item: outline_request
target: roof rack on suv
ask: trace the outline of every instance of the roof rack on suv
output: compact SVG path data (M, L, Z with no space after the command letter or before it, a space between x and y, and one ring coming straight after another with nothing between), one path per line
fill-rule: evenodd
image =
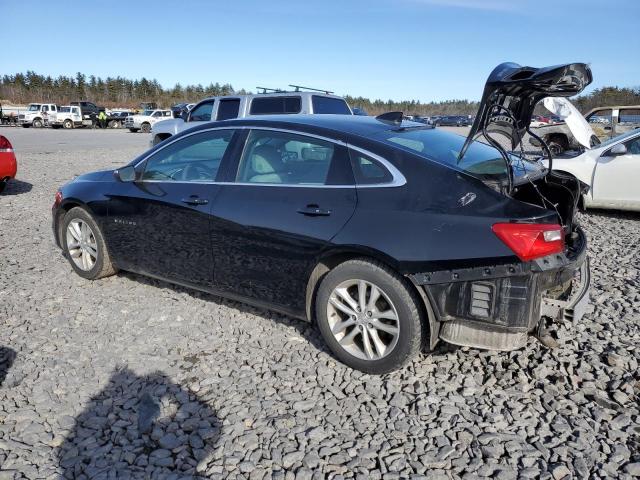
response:
M256 87L258 90L262 90L260 93L260 91L257 93L262 94L266 94L267 92L280 93L286 93L286 91L281 89L277 89L264 87L258 87L260 86Z
M332 94L335 92L324 89L320 89L290 84L289 87L295 88L295 92L300 92L301 90L302 89L310 91L322 92L328 95Z

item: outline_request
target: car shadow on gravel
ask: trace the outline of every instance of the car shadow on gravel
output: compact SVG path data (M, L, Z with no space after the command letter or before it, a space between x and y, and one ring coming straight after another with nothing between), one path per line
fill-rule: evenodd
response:
M17 195L30 192L33 186L31 183L15 179L11 179L13 180L9 180L5 188L2 192L2 196Z
M14 362L16 357L16 353L13 349L6 347L0 347L0 387L2 386L6 377Z
M601 209L595 210L590 209L586 211L586 215L591 216L605 218L627 220L640 221L640 212L632 211L608 210Z
M198 478L198 470L204 471L220 433L221 423L212 409L195 395L173 382L161 372L141 376L126 368L114 371L105 389L90 399L85 409L69 427L71 432L61 445L57 453L63 477L68 479L83 478Z
M177 293L186 293L192 297L198 299L213 302L219 305L224 305L235 309L244 314L260 316L269 321L275 321L294 328L298 331L299 335L305 339L317 349L321 351L329 353L329 350L322 339L319 332L313 325L306 321L291 316L241 302L198 290L185 287L161 280L129 272L122 271L117 274L123 276L131 280L156 288L163 288L171 290Z

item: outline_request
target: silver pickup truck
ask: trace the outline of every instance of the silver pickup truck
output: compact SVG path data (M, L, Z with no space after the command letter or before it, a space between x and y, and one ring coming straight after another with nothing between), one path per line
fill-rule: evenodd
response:
M294 91L241 95L233 95L207 98L195 105L185 118L178 118L160 121L153 125L151 130L152 136L150 143L153 146L174 135L184 130L209 121L217 121L257 115L290 114L338 114L353 115L352 110L344 99L329 92L307 91Z

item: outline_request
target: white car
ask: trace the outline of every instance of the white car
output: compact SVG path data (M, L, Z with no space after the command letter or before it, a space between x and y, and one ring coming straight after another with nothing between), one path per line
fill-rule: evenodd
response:
M552 169L570 174L590 186L590 190L583 198L585 208L605 208L640 211L640 189L637 184L640 177L640 128L610 139L595 147L573 158L553 158Z
M79 106L60 106L57 112L49 114L49 125L53 128L58 128L63 127L66 129L70 129L78 126L82 126L83 122L81 110Z

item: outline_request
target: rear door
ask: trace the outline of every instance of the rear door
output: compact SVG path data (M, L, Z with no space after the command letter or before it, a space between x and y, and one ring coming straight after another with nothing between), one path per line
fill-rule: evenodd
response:
M627 149L627 154L613 156L607 151L598 160L594 176L593 187L593 203L600 207L623 208L640 208L640 190L638 183L640 176L640 135L623 143Z
M215 182L222 163L231 150L230 146L234 140L234 130L220 129L198 132L183 137L155 152L137 167L139 181L114 184L117 190L110 195L108 211L108 239L116 263L123 268L183 283L207 288L213 284L213 263L210 232L210 215L213 202L220 188Z
M310 273L318 257L353 214L356 206L356 193L347 150L344 145L316 137L293 132L267 129L254 129L249 132L238 166L227 173L226 183L220 187L213 209L212 243L214 252L215 284L218 289L278 306L293 313L304 314L306 285Z
M218 106L216 116L216 120L220 121L222 120L233 119L238 117L240 106L240 98L232 98L230 99L222 99L218 102Z

